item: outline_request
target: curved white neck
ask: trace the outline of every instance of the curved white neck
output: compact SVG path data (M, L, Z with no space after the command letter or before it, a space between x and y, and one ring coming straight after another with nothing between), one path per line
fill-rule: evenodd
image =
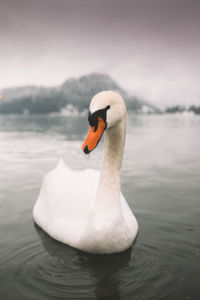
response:
M120 174L123 156L125 142L126 128L126 112L124 118L115 125L109 128L105 131L104 148L104 157L98 186L97 191L95 202L100 202L102 206L105 202L106 205L112 205L114 201L115 203L119 202L120 198Z

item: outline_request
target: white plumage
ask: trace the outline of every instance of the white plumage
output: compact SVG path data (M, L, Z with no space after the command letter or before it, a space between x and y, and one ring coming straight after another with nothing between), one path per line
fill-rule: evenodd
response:
M98 115L98 111L104 109L109 105L110 109L107 112L106 118L107 128L105 131L104 152L104 158L101 172L93 169L88 169L80 171L70 169L66 165L64 161L60 159L56 168L47 174L43 181L40 193L33 210L34 221L45 231L54 238L73 247L92 253L113 253L122 251L130 247L137 234L138 228L138 224L136 219L130 209L120 190L120 172L122 161L125 140L126 126L126 108L123 99L116 93L107 91L95 95L90 104L90 112Z

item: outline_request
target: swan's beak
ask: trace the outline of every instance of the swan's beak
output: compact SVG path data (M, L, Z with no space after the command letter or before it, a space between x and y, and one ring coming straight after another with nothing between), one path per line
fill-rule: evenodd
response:
M89 154L98 144L104 131L106 128L106 124L103 119L99 117L98 120L98 126L96 130L94 126L91 126L87 136L83 144L82 149L85 152L83 153Z

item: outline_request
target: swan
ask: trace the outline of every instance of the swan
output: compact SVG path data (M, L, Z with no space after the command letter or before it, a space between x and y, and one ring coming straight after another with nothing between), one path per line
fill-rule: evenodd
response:
M59 241L86 252L103 254L120 252L129 248L136 237L138 230L138 225L137 221L120 190L120 174L125 143L126 127L126 106L121 96L113 91L102 91L94 96L90 103L88 121L89 119L90 129L82 147L83 151L87 154L95 149L104 133L104 155L102 167L100 172L94 169L74 170L70 169L65 163L63 159L60 159L56 167L45 176L42 185L39 196L33 208L33 217L36 224L52 237Z

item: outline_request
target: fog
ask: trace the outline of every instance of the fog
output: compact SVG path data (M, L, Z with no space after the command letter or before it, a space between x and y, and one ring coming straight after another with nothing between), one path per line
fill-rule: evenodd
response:
M134 95L144 98L161 107L176 104L200 104L200 89L198 80L200 76L200 40L199 36L200 26L200 1L175 0L161 1L152 0L146 1L119 0L97 1L91 0L77 1L61 0L57 1L49 0L36 1L26 0L1 0L0 7L0 36L1 40L0 55L0 88L28 85L32 84L37 85L54 86L71 77L77 77L92 72L106 73L113 77L121 86Z

